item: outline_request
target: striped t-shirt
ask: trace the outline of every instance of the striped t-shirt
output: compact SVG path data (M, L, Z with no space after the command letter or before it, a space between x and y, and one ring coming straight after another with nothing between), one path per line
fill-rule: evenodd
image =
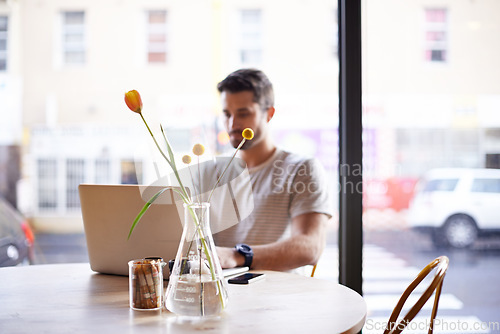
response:
M238 243L244 243L252 245L266 244L285 239L291 235L291 219L302 214L314 212L323 213L331 218L333 211L333 205L323 168L316 159L307 159L291 153L277 149L273 155L266 161L258 166L248 169L252 191L245 201L233 201L237 212L250 212L247 216L231 227L214 234L214 240L217 246L233 247ZM245 193L245 189L237 189L245 186L245 182L233 182L231 192L232 194ZM250 206L250 210L243 207L246 203Z

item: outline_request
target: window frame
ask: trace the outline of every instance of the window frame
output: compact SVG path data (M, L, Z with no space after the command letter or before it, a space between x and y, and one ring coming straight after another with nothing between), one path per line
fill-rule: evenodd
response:
M361 17L361 0L338 0L339 46L339 176L340 189L343 184L353 184L362 185L362 176L357 173L342 173L345 166L350 167L346 170L353 170L362 165L362 71L361 62L362 58ZM363 209L362 196L362 191L350 193L339 191L339 283L351 288L362 295L362 263L363 241L362 214Z

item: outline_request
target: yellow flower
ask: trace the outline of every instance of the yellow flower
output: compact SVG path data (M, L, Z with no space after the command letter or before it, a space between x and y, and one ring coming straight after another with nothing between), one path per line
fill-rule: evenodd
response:
M143 106L141 98L139 93L135 90L128 91L130 92L125 93L125 101L130 110L140 114Z
M203 145L201 144L195 144L192 151L194 155L199 156L203 155L205 149Z
M189 155L184 155L182 158L183 163L188 164L190 164L192 159L191 158Z
M250 128L245 128L242 133L243 138L245 138L247 140L252 140L254 136L254 131Z

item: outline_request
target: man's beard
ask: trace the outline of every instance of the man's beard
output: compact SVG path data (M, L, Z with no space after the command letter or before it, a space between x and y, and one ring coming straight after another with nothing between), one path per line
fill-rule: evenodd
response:
M237 131L232 131L230 134L230 141L231 145L235 148L237 148L243 139L244 138L240 135L242 131L235 130ZM255 132L254 138L251 140L246 140L240 149L245 150L253 146L253 142L255 142L259 137L260 133ZM233 135L237 135L234 138Z

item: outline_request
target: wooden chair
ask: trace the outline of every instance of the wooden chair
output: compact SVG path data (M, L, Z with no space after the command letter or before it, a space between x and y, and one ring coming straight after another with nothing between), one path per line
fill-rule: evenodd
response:
M389 319L387 327L383 334L400 334L405 328L414 318L434 293L435 292L434 302L431 314L431 319L428 334L432 334L440 296L444 278L449 264L449 259L445 256L440 256L428 264L409 285L400 298ZM415 289L429 273L433 271L436 268L434 277L432 281L415 304L399 322L396 322L404 305L407 299Z
M314 277L317 266L317 264L315 264L312 269L312 271L310 277Z

